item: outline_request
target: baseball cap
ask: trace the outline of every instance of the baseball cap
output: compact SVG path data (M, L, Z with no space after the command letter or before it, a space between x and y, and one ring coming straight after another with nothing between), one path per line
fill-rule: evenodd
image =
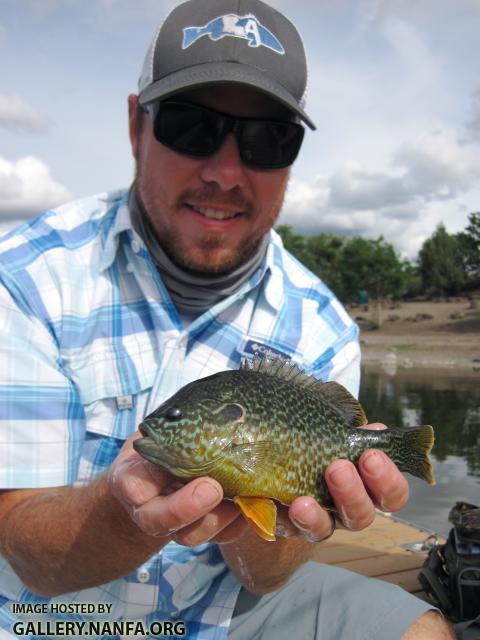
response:
M307 85L307 64L302 38L291 21L278 11L260 0L188 0L172 10L159 27L147 52L139 83L139 103L144 105L186 90L213 84L232 83L251 86L265 93L291 110L312 129L317 128L304 110Z

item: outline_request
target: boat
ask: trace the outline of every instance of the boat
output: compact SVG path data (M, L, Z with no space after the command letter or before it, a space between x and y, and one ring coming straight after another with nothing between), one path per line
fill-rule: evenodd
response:
M416 596L427 601L430 601L417 576L431 547L438 542L443 543L444 539L433 532L402 521L391 515L377 512L374 522L365 530L353 532L348 530L338 529L332 538L318 546L315 552L314 561L338 566L366 576L377 578L400 586Z

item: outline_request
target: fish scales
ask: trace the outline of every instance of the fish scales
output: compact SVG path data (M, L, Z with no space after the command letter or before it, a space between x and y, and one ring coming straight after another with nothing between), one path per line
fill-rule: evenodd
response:
M239 370L224 371L193 382L185 386L144 419L139 428L144 437L134 442L135 449L148 460L165 468L177 477L185 480L207 474L222 485L225 497L237 500L241 498L274 500L288 505L298 496L308 495L314 497L324 506L334 508L324 480L324 470L335 459L348 459L356 463L363 452L372 447L382 449L395 461L401 470L408 471L433 483L433 474L427 456L433 444L433 431L431 426L390 429L379 431L356 428L366 424L367 420L359 403L339 384L332 382L323 383L303 373L296 365L277 357L246 361Z

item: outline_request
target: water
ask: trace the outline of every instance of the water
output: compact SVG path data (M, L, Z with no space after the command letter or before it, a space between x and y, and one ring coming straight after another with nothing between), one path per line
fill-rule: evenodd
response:
M407 474L410 486L410 501L397 516L422 528L446 535L452 525L447 520L450 509L457 500L463 500L480 505L480 372L465 375L426 370L399 370L393 375L382 370L367 368L362 373L360 399L370 422L383 422L388 425L403 426L430 424L435 428L435 443L431 456L437 483L434 487Z

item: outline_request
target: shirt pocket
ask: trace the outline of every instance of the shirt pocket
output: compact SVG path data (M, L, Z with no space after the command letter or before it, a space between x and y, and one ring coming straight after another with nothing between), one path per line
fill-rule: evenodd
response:
M137 376L132 357L126 355L127 362L120 362L117 354L107 351L83 353L76 362L70 361L71 372L70 376L74 382L85 412L85 439L82 445L79 468L76 484L84 484L105 471L117 456L126 439L136 431L144 416L153 383L156 366L152 359L151 367L142 360L134 360L142 365L142 377Z

